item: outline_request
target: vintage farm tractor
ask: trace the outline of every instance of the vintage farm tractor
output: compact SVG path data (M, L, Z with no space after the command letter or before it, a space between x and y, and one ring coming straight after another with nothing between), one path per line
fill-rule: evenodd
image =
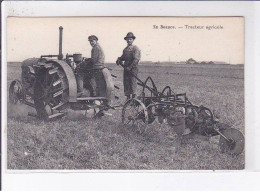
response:
M35 108L37 113L36 115L30 114L30 116L35 116L41 119L50 120L64 116L68 108L75 110L87 110L91 109L98 110L94 116L102 116L104 110L122 108L122 122L126 125L136 129L141 132L144 132L148 125L154 122L157 117L159 123L167 122L175 130L178 135L182 136L190 132L209 137L213 136L220 135L219 143L221 150L237 155L242 153L244 149L244 136L240 131L232 128L218 121L212 111L206 107L193 105L186 96L186 93L178 94L174 93L170 86L166 86L160 93L151 77L148 77L144 82L137 77L138 85L142 86L142 93L136 98L131 99L125 102L124 106L111 106L111 102L114 98L118 98L114 94L114 88L120 89L113 84L113 76L107 68L101 69L102 79L97 80L98 89L97 98L90 95L87 97L77 97L76 67L85 63L87 59L83 58L81 54L77 53L71 55L67 54L63 59L62 48L62 36L63 28L59 27L59 55L43 55L39 58L31 58L22 62L22 68L21 81L17 80L12 81L9 88L9 102L13 104L22 103ZM85 81L84 86L87 91L89 82ZM123 63L119 63L123 67ZM99 101L98 105L95 101Z
M10 103L15 104L19 102L35 108L37 113L37 115L30 114L30 116L36 116L41 119L48 120L61 117L65 115L65 111L68 107L74 110L87 110L92 108L99 110L96 114L103 112L100 110L109 109L111 101L114 97L114 85L112 76L107 68L103 68L101 71L103 79L97 80L97 84L99 89L97 93L98 97L90 97L78 98L77 96L76 67L86 62L87 59L83 58L82 54L78 53L71 55L67 54L65 58L63 58L62 49L62 38L63 28L59 27L59 55L43 55L39 58L31 58L23 61L21 66L22 68L21 81L15 80L10 84L9 91L9 99ZM88 88L88 83L84 81L84 86L87 91ZM93 103L98 100L98 104Z

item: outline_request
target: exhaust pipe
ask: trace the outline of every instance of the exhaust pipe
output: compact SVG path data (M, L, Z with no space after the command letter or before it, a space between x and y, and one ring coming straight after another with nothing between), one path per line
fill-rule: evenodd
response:
M59 52L58 59L61 60L63 59L62 48L62 38L63 28L61 25L59 28Z

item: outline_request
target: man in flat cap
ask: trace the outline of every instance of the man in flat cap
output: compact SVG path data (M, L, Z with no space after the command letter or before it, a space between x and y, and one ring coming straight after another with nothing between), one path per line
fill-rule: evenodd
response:
M127 47L123 50L123 52L122 56L118 58L116 63L119 65L120 64L124 61L124 73L123 78L124 88L124 92L127 98L127 100L131 98L135 98L136 96L137 81L135 77L133 76L137 76L138 72L138 64L140 60L141 56L141 52L139 48L137 46L133 45L133 43L135 39L136 38L132 32L129 32L124 39L125 39L127 43Z
M88 37L88 41L89 41L91 46L92 46L91 54L91 58L88 60L87 65L87 69L89 69L89 71L87 75L87 78L90 82L92 96L96 97L97 95L97 84L96 80L102 79L102 73L101 71L104 67L104 63L105 57L104 53L102 49L98 43L98 38L94 35L92 35ZM83 94L83 80L86 78L83 76L79 76L78 83L78 88L79 92L78 96L82 96Z

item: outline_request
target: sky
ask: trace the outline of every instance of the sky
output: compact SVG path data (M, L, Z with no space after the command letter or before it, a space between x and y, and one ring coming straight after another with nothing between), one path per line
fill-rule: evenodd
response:
M140 48L141 52L141 61L174 61L185 61L190 58L200 61L223 61L234 64L244 64L244 17L47 17L43 18L17 17L9 17L7 20L7 62L22 61L28 58L51 54L58 54L59 30L59 26L63 26L63 54L82 53L84 57L90 57L91 47L88 41L88 36L95 35L99 38L99 43L103 49L105 54L105 62L115 62L117 57L121 56L123 49L127 46L124 38L128 32L133 32L136 37L134 44ZM213 29L206 28L213 25Z

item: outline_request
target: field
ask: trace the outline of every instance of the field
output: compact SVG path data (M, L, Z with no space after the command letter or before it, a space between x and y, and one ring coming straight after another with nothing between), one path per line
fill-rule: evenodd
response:
M146 170L189 170L194 169L198 170L243 169L245 165L244 154L233 156L221 153L218 146L218 136L210 138L203 138L196 136L186 138L183 144L179 145L174 130L165 123L161 125L157 121L150 125L146 133L140 134L135 130L124 127L121 123L121 111L111 111L112 116L105 116L101 119L91 120L91 113L86 117L83 112L70 110L67 116L57 121L47 123L27 116L28 111L34 111L22 105L13 107L8 103L7 155L7 169L126 169L135 170L139 169ZM193 104L203 105L215 110L220 115L220 121L231 125L244 133L244 69L240 66L186 66L177 65L172 67L146 66L140 67L139 76L143 81L148 76L152 76L160 90L166 85L170 85L176 93L186 92L189 99ZM120 104L126 100L123 93L122 70L114 64L109 64L113 74L118 76L114 83L121 88L115 94L121 98L113 103ZM21 69L18 63L8 63L8 87L13 79L20 79Z

